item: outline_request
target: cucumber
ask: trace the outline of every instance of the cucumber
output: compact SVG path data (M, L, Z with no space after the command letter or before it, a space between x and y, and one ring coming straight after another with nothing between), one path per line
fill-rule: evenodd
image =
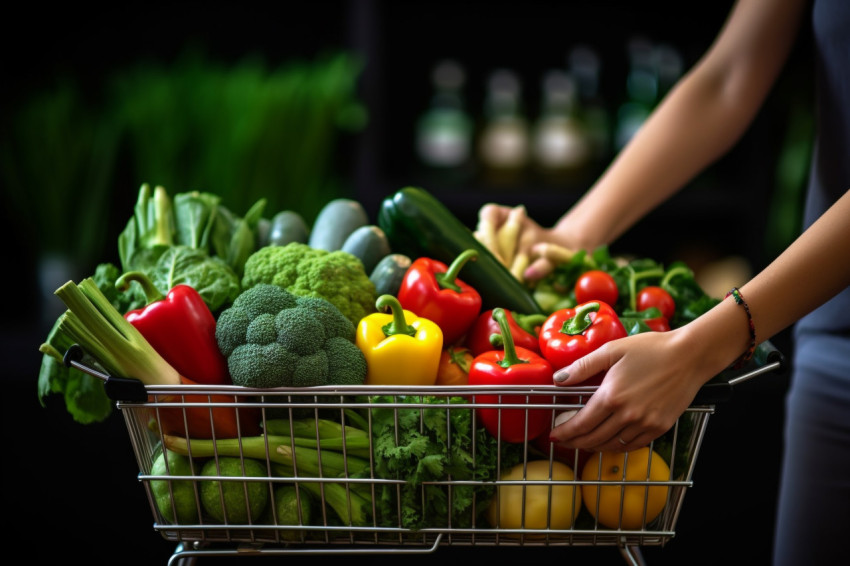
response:
M478 257L464 266L462 279L478 291L482 298L482 311L498 307L524 314L545 314L532 295L488 249L475 238L473 233L437 199L423 188L405 187L383 200L378 215L378 225L384 230L394 251L412 257L428 257L449 264L466 249L478 250Z
M272 219L268 237L268 244L282 246L292 242L307 243L309 236L309 227L301 215L294 211L290 210L285 210L276 214Z
M309 237L308 244L311 248L333 251L340 250L346 240L356 229L369 224L368 215L360 202L352 199L339 198L330 201L321 209L315 220Z
M388 294L396 296L400 288L403 279L412 262L411 258L403 254L397 253L390 253L382 258L370 273L370 280L375 284L377 296Z
M390 253L391 249L387 238L383 230L379 227L375 225L366 225L354 230L344 242L341 249L359 258L363 264L366 273L370 273L381 258Z

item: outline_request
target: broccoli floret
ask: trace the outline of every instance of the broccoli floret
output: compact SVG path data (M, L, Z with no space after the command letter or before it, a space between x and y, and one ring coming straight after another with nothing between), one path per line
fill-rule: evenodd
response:
M329 365L328 371L334 378L335 384L344 385L361 385L367 370L367 363L359 348L352 342L341 337L332 337L327 340L324 351L327 353Z
M276 285L297 296L320 298L328 301L356 326L362 317L375 312L376 289L359 258L350 253L341 250L331 251L313 248L300 242L292 242L284 246L265 246L253 253L246 261L242 281L243 291L262 283Z
M302 356L298 359L293 376L292 381L293 386L302 387L307 387L327 384L330 377L329 370L329 356L324 350L320 350L312 354Z
M281 310L275 317L274 324L276 331L276 339L289 350L301 356L311 355L323 348L326 337L325 329L321 321L309 310L298 307Z
M294 354L288 351L278 343L274 342L267 344L248 343L238 346L228 358L228 364L233 384L250 387L269 388L290 384L296 369L298 357Z
M233 384L260 388L283 387L305 387L323 385L358 385L364 382L367 371L365 357L354 341L353 323L326 299L299 297L274 284L259 283L241 292L230 307L222 311L217 321L216 338L220 349L227 360Z
M328 339L335 337L341 337L351 342L355 342L355 337L356 329L354 324L327 300L321 299L314 297L299 297L297 301L298 306L310 309L315 313L316 317L322 321Z
M251 321L247 313L243 310L239 308L229 308L221 312L217 320L216 333L216 337L220 351L227 359L233 353L237 346L245 344L247 340L247 332Z

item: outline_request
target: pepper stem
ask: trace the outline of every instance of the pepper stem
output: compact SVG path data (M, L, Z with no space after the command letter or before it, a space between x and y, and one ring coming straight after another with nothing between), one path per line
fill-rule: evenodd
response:
M143 273L139 271L131 271L120 276L116 281L115 286L122 291L126 291L129 287L132 281L138 282L141 286L145 294L147 305L163 300L166 297L156 287L150 279Z
M398 334L405 334L411 336L415 336L417 330L412 326L407 324L404 315L403 309L397 298L392 295L386 294L379 297L376 302L376 307L378 311L384 311L388 306L391 310L392 316L392 321L382 327L382 330L387 337Z
M473 249L468 249L458 255L448 268L447 272L441 273L436 273L435 278L437 282L442 289L450 289L458 293L462 292L461 286L456 283L459 271L469 260L475 260L478 256L477 250Z
M507 316L503 308L495 308L491 316L499 324L501 332L504 349L504 357L497 362L501 367L505 368L522 363L528 363L528 360L519 359L507 319Z
M535 334L535 327L542 325L548 317L544 314L519 314L515 312L511 312L512 316L518 326L530 334Z
M588 302L576 307L574 316L565 321L560 331L561 333L571 335L580 335L593 323L588 314L599 311L600 303L596 302Z

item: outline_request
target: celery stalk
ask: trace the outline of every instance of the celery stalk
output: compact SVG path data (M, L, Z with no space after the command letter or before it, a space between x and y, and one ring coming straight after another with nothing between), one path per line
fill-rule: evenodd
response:
M345 455L330 449L321 450L321 459L318 450L308 447L296 446L293 454L290 437L276 436L257 436L237 438L207 439L191 439L170 435L164 435L163 442L168 449L192 457L211 457L217 454L221 456L244 457L297 467L299 474L308 477L344 477L347 470L350 477L369 469L369 461L352 455Z
M296 419L276 418L266 420L265 427L268 433L276 435L290 435L308 438L315 438L317 434L322 441L333 438L343 438L343 428L341 424L333 420L320 418L316 419L310 418ZM345 439L367 437L366 431L350 426L345 426Z
M319 500L326 502L346 525L369 525L369 519L371 498L356 492L353 484L349 489L339 483L321 483L299 482L299 485L310 491ZM293 471L289 466L281 464L272 464L273 472L280 476L294 476Z
M364 458L368 458L371 452L369 435L365 430L346 425L343 439L343 426L338 422L328 419L319 418L315 419L311 418L297 419L276 418L265 421L265 429L268 434L275 435L291 436L293 444L300 446L333 450Z
M124 318L97 286L90 276L77 284L70 280L54 292L64 302L68 309L60 318L60 332L67 332L70 337L101 364L107 372L113 375L138 379L147 385L179 385L181 381L179 374L150 344L136 328Z

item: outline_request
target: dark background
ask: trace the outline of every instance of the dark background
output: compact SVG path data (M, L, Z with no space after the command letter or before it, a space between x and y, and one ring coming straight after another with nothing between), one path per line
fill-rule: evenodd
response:
M567 47L582 42L595 46L604 60L603 91L612 105L622 98L625 40L636 32L678 46L688 67L710 45L732 2L680 3L501 1L323 1L268 6L251 3L186 3L131 5L94 10L83 8L20 8L10 24L24 29L23 40L3 39L3 117L34 92L49 87L56 76L72 75L93 92L108 73L143 59L171 61L190 43L204 44L211 56L233 62L249 53L261 53L273 64L311 55L328 46L351 47L368 57L360 92L371 113L368 129L347 141L341 153L340 167L350 181L350 192L375 214L382 198L402 186L420 184L435 192L467 225L474 225L476 211L484 202L525 203L532 217L552 223L580 194L580 186L552 192L532 185L494 191L473 181L462 186L433 184L423 174L412 151L413 123L429 102L431 66L444 57L455 57L467 65L470 107L480 107L485 76L495 67L509 66L528 79L530 113L534 111L536 80L548 68L563 66ZM14 253L20 243L12 233L2 325L5 378L11 386L3 396L4 484L9 543L35 563L100 564L165 564L175 547L153 531L151 514L122 416L117 410L105 423L82 426L69 418L61 398L48 398L42 408L36 394L40 343L48 330L38 315L42 308L34 289L34 257ZM649 564L769 564L787 376L767 376L738 386L731 400L720 404L710 421L700 458L672 541L663 548L643 549ZM763 244L767 207L775 185L774 172L787 124L788 100L807 96L808 59L804 43L752 128L737 147L693 185L620 239L622 251L669 261L682 252L686 243L709 246L716 255L742 254L756 270L771 259ZM447 555L528 560L592 560L596 564L623 564L616 548L557 549L439 549L437 556L403 557L421 563ZM786 331L773 341L788 357L793 354ZM377 563L395 563L399 556L368 556ZM200 563L237 563L240 559L203 558ZM113 211L121 220L132 214L129 204ZM130 192L134 197L139 181L133 179ZM286 559L307 562L309 556Z

